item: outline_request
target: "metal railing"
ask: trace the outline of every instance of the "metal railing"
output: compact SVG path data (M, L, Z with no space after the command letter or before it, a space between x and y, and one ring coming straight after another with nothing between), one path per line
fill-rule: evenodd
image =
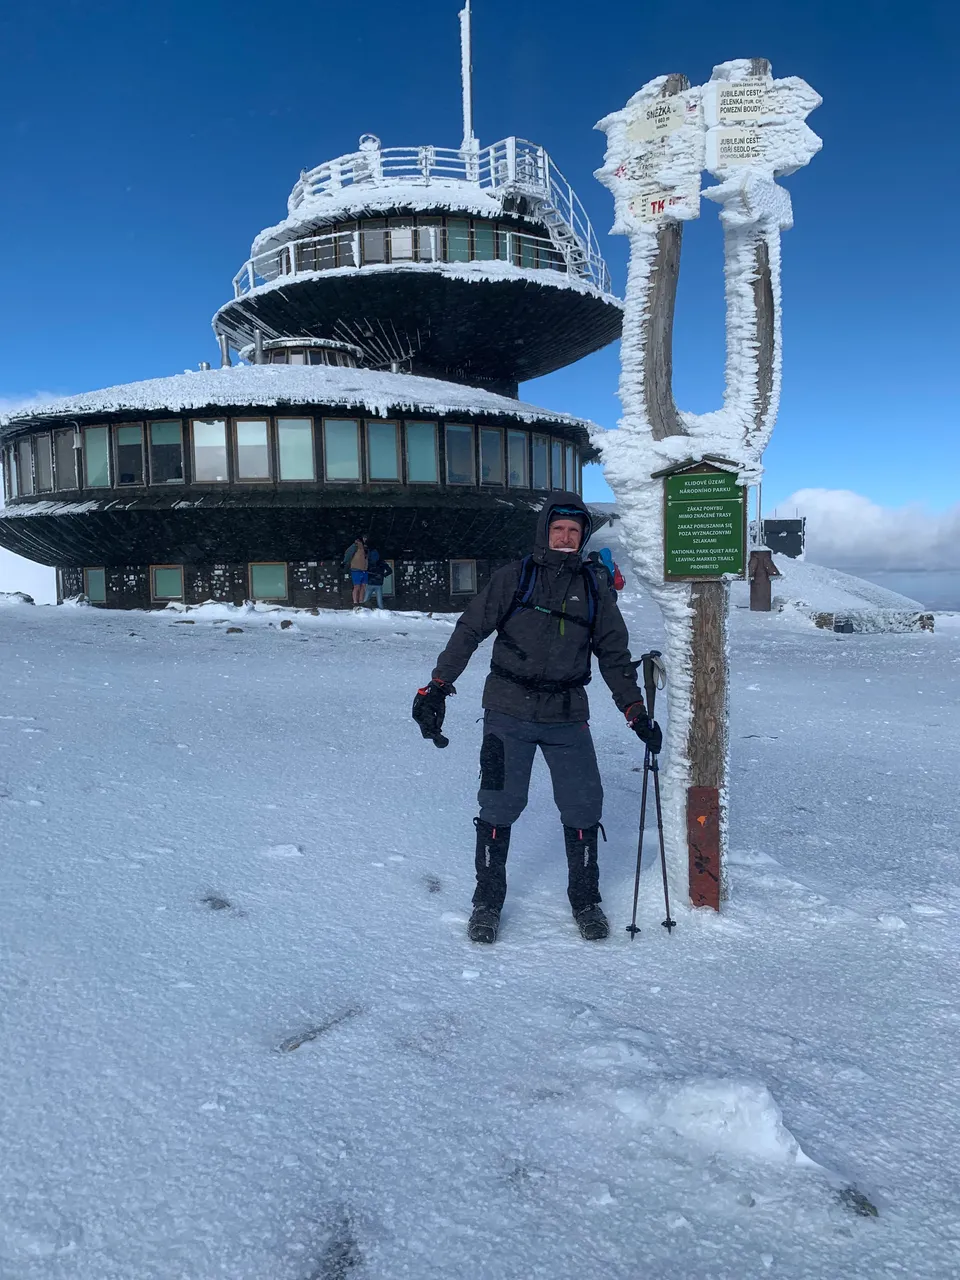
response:
M336 158L301 174L288 200L288 210L291 215L307 202L356 186L418 185L424 187L468 182L494 194L523 194L536 204L536 211L546 223L551 240L562 253L569 269L605 292L610 292L609 274L590 220L572 187L541 146L512 137L477 150L442 148L431 146L385 148L370 134L361 139L359 151Z
M262 286L301 275L337 269L404 263L433 263L504 262L528 269L549 269L591 280L587 267L571 266L554 240L530 235L489 222L483 230L490 229L482 238L468 230L456 231L443 225L415 225L397 220L389 225L338 231L294 241L252 257L233 279L234 297L239 298Z

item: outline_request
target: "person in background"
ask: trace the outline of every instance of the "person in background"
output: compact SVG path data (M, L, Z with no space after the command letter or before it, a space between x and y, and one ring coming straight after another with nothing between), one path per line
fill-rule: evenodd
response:
M352 585L352 604L358 608L363 602L367 580L368 554L366 536L360 533L344 553L343 562L344 566L350 573Z
M375 596L377 608L384 609L383 594L383 586L385 578L392 575L392 569L389 563L380 557L379 551L371 548L368 552L366 587L363 603L368 605Z

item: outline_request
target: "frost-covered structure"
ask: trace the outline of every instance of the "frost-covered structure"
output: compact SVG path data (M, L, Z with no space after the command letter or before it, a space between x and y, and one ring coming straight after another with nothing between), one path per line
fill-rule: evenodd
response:
M482 148L465 122L464 142L455 150L426 145L388 149L366 134L355 151L300 174L288 201L286 219L260 232L213 321L222 366L102 390L24 409L0 423L6 506L0 513L0 545L58 569L60 597L81 593L117 608L178 601L266 599L304 606L335 606L350 600L340 557L361 531L394 567L385 589L398 607L459 608L499 564L528 550L540 504L549 489L580 489L583 460L597 457L587 421L520 402L517 384L575 361L619 336L622 314L592 228L574 192L542 147L513 137Z
M598 123L609 140L604 164L596 176L615 193L615 233L629 235L631 250L624 321L620 394L624 412L617 431L595 435L622 520L620 535L639 576L661 607L666 627L669 700L665 815L669 865L677 896L686 895L695 850L688 843L688 794L698 787L718 793L720 831L714 879L719 893L726 809L726 673L723 659L708 670L693 644L695 611L708 609L723 652L728 592L722 585L664 581L664 474L673 467L706 463L735 472L743 485L757 483L779 405L781 366L780 231L793 225L789 194L773 180L806 165L822 144L803 120L822 100L799 78L774 80L766 60L740 59L717 66L708 85L691 87L683 76L661 76L643 86L624 108ZM673 400L671 340L683 221L700 216L700 174L705 167L721 181L703 194L720 205L724 237L727 353L724 401L721 409L698 416L678 409ZM710 776L694 777L697 748ZM702 722L695 720L697 681Z

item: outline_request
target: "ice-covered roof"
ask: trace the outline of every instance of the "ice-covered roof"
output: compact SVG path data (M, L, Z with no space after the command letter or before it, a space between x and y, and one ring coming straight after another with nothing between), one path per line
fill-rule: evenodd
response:
M236 365L135 382L40 403L0 417L0 430L47 418L104 413L182 413L217 407L245 408L312 405L333 406L360 410L372 416L388 416L394 413L421 413L433 416L503 416L530 423L549 422L589 431L595 428L589 421L543 408L485 390L416 375L327 366L262 366Z

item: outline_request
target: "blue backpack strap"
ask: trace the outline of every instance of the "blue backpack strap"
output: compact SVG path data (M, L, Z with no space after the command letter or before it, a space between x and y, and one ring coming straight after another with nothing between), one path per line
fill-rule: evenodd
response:
M588 626L592 634L599 607L600 592L595 567L588 562L584 562L582 569L587 589L588 607Z
M516 593L510 606L496 628L500 630L512 616L521 609L527 607L535 589L537 567L533 560L532 555L527 555L521 561L521 566Z

